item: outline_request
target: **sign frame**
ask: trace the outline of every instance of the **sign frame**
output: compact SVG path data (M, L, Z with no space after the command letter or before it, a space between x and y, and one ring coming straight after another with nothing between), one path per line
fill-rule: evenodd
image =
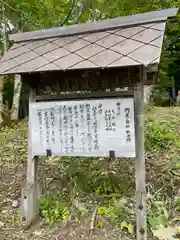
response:
M79 99L64 101L63 100L46 102L44 101L33 103L31 103L30 116L33 120L33 136L34 134L32 145L33 155L37 154L41 156L46 156L48 150L48 155L63 156L106 157L110 157L110 152L114 151L114 156L121 158L127 157L132 158L136 158L135 147L134 104L133 97L119 97L115 97L103 98ZM99 141L97 141L100 148L93 151L93 143L95 140L94 135L91 131L95 130L91 119L88 126L86 123L88 120L84 117L88 114L88 110L84 107L83 112L75 111L80 114L78 124L81 127L80 118L83 113L83 128L85 132L89 133L89 128L91 133L91 138L89 139L85 134L84 141L85 147L84 151L79 148L82 142L81 134L82 130L81 128L77 129L74 124L77 122L71 114L74 114L74 107L77 106L83 106L88 105L90 110L89 115L92 119L93 106L97 107L97 112L95 112L97 116L97 123L99 127L96 130ZM71 129L74 128L71 132L67 125L66 128L67 144L64 146L62 138L60 136L60 132L63 136L63 120L61 120L61 125L58 124L64 115L63 114L62 106L66 106L67 108L71 107L71 112L66 111L66 113L71 115L70 119L72 125ZM54 127L45 127L45 113L49 119L52 114L55 125ZM105 126L109 124L107 119L104 114L110 110L112 118L110 122L112 129L108 130ZM68 140L73 132L72 139L74 139L75 143L80 143L74 145L73 143L68 141ZM97 104L100 104L102 108L100 114L99 112ZM51 124L51 121L47 119L46 124ZM130 115L126 113L128 108L130 111ZM116 127L113 127L113 119L115 119L114 126ZM108 136L106 141L103 136ZM121 107L116 106L119 102ZM108 142L110 137L113 141ZM104 120L104 127L101 126ZM71 151L71 149L76 149L76 151ZM69 120L66 125L70 124ZM38 135L42 135L40 139ZM127 137L127 141L123 140ZM57 149L61 149L61 151L57 151ZM51 135L54 136L51 140ZM118 108L120 112L118 115ZM123 145L121 148L121 141ZM48 135L45 136L44 132ZM128 119L126 124L126 118ZM41 138L41 144L39 143ZM66 148L70 144L67 150ZM46 142L46 138L47 137L47 144ZM90 151L88 150L90 146ZM87 130L85 126L87 126Z
M29 98L29 109L32 103L39 102L57 101L61 101L66 100L66 101L77 100L100 99L133 97L134 101L134 116L135 138L135 143L136 157L135 164L136 198L136 236L137 240L147 240L146 203L145 164L144 151L144 106L144 84L147 78L147 73L145 67L142 66L140 69L139 82L134 86L129 87L129 91L97 92L77 94L64 94L57 96L41 95L37 95L36 92L37 89L31 86ZM28 148L28 155L27 178L27 183L25 187L22 192L22 214L26 220L26 226L30 226L32 222L39 214L39 206L40 194L38 182L38 166L39 156L33 156L31 142L32 136L31 132L32 120L30 116L29 118ZM112 158L116 157L114 151L109 151L109 157ZM47 156L51 156L51 152L47 151Z

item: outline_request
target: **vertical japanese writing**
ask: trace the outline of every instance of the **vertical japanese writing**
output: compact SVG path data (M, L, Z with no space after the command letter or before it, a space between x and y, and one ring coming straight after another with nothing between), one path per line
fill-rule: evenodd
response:
M98 151L99 149L99 143L98 128L97 113L97 106L93 106L92 111L93 115L92 113L93 117L93 141L94 145L93 146L93 150Z
M55 144L55 109L54 108L50 108L49 110L50 114L50 125L52 129L51 134L51 143L54 144Z
M40 133L40 143L42 147L43 144L43 137L42 124L42 109L39 109L37 112L38 119L39 123Z
M90 108L91 110L90 104L86 104L86 114L87 128L88 126L87 131L88 146L89 153L90 152L92 151L92 138L91 123L91 113Z
M105 125L105 130L108 131L116 131L116 114L114 108L112 109L108 109L108 110L106 109L104 113Z
M72 106L69 106L68 109L69 126L70 135L69 139L70 143L69 142L70 146L70 152L74 152L74 132L73 121L73 117L72 113L73 115L73 110Z
M125 121L126 135L126 142L131 142L131 138L130 125L130 108L126 108L124 109L125 115Z
M53 102L32 104L32 108L30 110L32 113L32 129L33 137L32 142L33 154L46 154L47 150L51 150L53 155L62 156L66 155L73 156L109 156L109 150L115 151L115 155L121 157L128 156L132 157L135 156L134 122L133 99L128 98L124 99L118 98L113 98L111 99L105 99L79 100L63 102Z
M116 108L117 116L120 116L121 109L120 105L122 104L119 102L116 103Z
M68 153L69 149L68 138L68 114L67 107L65 104L63 107L63 121L64 135L64 147L65 153Z
M108 110L106 108L104 116L105 122L105 130L108 131L109 130L108 125L109 127L108 120Z
M102 104L100 102L98 105L98 113L100 116L103 112L102 108Z
M114 109L114 107L111 111L112 125L112 131L116 131L116 113Z
M74 124L75 122L75 126L76 138L78 135L79 128L78 115L78 107L76 104L74 107L74 117L75 121Z
M45 140L46 148L48 149L50 144L48 143L50 143L49 136L50 138L49 129L49 122L48 113L48 109L44 109L44 115L45 129Z
M85 108L84 104L80 104L79 108L80 106L80 127L81 131L80 134L80 138L82 150L84 153L85 149L85 133L84 118L84 112L85 114L84 109Z
M111 131L112 131L112 117L111 110L109 110L107 111L108 119L108 130Z
M60 139L60 143L61 153L63 150L63 119L62 110L62 106L61 106L57 109L57 113L59 114L59 131Z

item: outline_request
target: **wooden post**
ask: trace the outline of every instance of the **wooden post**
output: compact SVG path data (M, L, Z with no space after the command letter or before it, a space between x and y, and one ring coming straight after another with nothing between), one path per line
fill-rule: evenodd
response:
M28 160L27 177L27 182L34 184L36 182L37 174L37 170L36 165L34 159L36 159L37 158L32 155L32 145L31 147L32 141L32 135L31 130L32 118L30 108L31 110L31 104L35 102L36 102L36 90L32 88L31 87L29 98L29 118L28 135Z
M36 93L35 89L32 88L30 92L29 101L29 114L28 135L28 154L27 175L27 183L25 188L23 189L22 194L21 214L24 218L25 216L26 224L28 227L38 215L39 213L39 205L40 193L38 183L38 158L37 156L33 156L32 149L32 134L31 129L32 131L31 124L32 119L31 112L31 104L36 101Z
M135 117L135 124L136 156L135 170L136 184L136 239L139 240L146 240L147 238L147 232L146 201L146 197L145 176L145 167L144 146L144 93L144 84L146 76L146 72L143 66L140 70L140 81L135 88L134 95Z

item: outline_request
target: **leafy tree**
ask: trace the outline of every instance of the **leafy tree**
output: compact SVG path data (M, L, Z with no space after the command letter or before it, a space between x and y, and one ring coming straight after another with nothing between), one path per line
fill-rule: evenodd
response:
M30 31L45 28L57 27L90 21L96 21L100 19L104 19L111 18L133 14L179 6L179 0L120 0L122 1L116 0L38 0L40 1L32 0L0 0L3 4L5 8L5 15L7 22L6 31L7 29L7 34L20 31ZM158 88L163 91L171 87L171 76L174 76L178 86L180 79L180 45L179 41L180 35L180 22L179 16L175 22L169 22L166 33L166 43L161 60L160 77ZM0 38L0 50L2 53L2 38ZM2 11L0 11L0 18L2 21Z

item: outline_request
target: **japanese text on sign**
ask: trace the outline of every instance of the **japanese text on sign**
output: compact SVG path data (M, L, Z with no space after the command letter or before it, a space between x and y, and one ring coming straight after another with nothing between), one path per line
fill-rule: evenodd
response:
M134 113L133 98L114 98L112 99L89 100L79 101L57 102L46 102L32 103L30 106L31 128L32 134L32 153L35 155L46 155L47 150L51 150L53 155L62 156L109 156L109 151L114 151L116 157L135 157L134 122Z

